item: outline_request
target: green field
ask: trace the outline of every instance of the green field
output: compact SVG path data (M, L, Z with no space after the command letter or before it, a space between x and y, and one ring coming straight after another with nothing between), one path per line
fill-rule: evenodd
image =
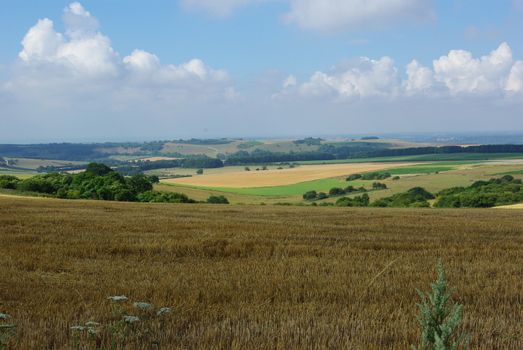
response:
M474 161L488 160L509 159L518 159L523 158L523 153L456 153L454 154L431 154L407 156L378 157L368 158L341 159L309 161L298 161L297 164L328 164L351 163L382 162L391 162L410 161L414 162L419 161Z
M430 166L425 165L421 165L409 167L402 167L383 171L394 175L417 174L424 174L440 172L448 171L457 169L453 166L447 166L435 164L428 165Z
M289 185L265 187L241 188L209 187L188 186L182 185L176 185L176 187L186 187L228 193L256 196L275 196L279 197L296 196L300 196L305 192L313 190L326 192L333 187L347 187L348 185L357 186L363 186L365 182L363 181L355 181L347 182L344 178L340 178L330 178L304 182Z

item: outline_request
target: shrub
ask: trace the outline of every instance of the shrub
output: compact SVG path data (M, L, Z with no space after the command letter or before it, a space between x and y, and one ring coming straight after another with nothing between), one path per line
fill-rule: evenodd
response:
M345 190L341 188L336 187L329 189L329 195L332 196L338 196L346 194Z
M0 188L7 189L16 189L17 185L20 181L17 177L9 175L0 175Z
M349 176L346 179L346 181L352 181L362 178L362 175L360 174L353 174Z
M328 197L328 195L324 192L319 192L317 198L318 200L327 199Z
M197 175L202 175L204 172L204 170L200 168L200 170L199 168L196 172Z
M428 199L433 199L434 195L424 189L420 187L416 187L406 191L408 192L394 194L393 196L388 197L379 199L372 203L372 206L377 207L429 207Z
M369 173L363 174L361 178L364 180L383 180L387 178L391 177L391 174L386 172L371 172L373 173Z
M229 204L229 202L227 198L222 195L218 196L213 195L209 197L206 202L210 204Z
M309 191L304 194L303 195L303 199L306 200L316 200L318 195L316 191Z
M375 182L372 184L372 188L375 190L378 190L387 189L387 185L379 182Z
M437 281L431 285L431 292L425 294L417 289L417 291L422 301L417 305L419 309L419 314L417 318L421 328L421 337L419 347L413 346L413 349L428 350L443 350L458 349L461 347L466 348L468 343L468 336L463 333L459 333L458 329L462 320L462 305L453 301L451 293L448 289L444 268L440 261L437 266Z
M351 198L347 197L343 197L337 200L335 204L336 206L347 207L365 207L369 205L369 197L366 193L362 195Z

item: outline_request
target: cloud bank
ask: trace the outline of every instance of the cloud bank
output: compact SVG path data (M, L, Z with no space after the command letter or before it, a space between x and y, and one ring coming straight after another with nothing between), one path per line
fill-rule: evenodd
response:
M11 78L5 85L4 89L19 96L32 91L41 93L42 98L47 98L45 89L60 90L65 98L76 92L90 90L112 90L113 95L133 93L137 95L146 94L155 99L177 100L190 94L192 98L217 98L229 96L233 88L231 80L225 71L211 68L200 59L196 58L181 64L162 64L157 56L151 53L137 49L123 58L112 48L110 39L99 31L98 21L78 2L74 2L64 9L63 20L66 28L65 33L60 33L55 30L53 21L47 18L39 20L27 33L22 41L22 49L19 55L20 59L12 73Z
M284 84L284 91L278 96L287 95L299 95L309 97L327 97L340 100L365 99L370 97L395 98L413 98L420 95L436 97L458 98L463 97L509 97L513 95L523 93L523 61L514 61L510 47L505 41L487 55L475 59L471 52L463 50L451 50L448 54L433 60L431 68L424 66L416 60L412 60L405 68L404 74L400 74L391 57L383 57L376 60L365 57L349 61L339 65L327 72L317 71L306 81L300 84L295 81L292 85Z

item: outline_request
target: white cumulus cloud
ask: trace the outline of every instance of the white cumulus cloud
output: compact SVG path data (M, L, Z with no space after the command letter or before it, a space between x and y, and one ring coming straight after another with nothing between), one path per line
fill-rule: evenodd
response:
M446 56L442 56L433 62L435 77L436 80L444 84L452 94L469 93L484 93L501 91L505 88L507 78L513 62L511 49L507 43L502 43L499 47L491 52L491 53L480 58L474 58L471 52L463 50L451 50Z
M428 68L421 65L417 60L413 60L407 65L406 69L407 79L404 83L404 86L407 93L415 93L427 91L432 88L434 83L434 79L432 70Z
M22 49L19 54L20 62L12 72L10 81L6 82L9 92L22 94L28 90L40 89L40 95L45 96L48 91L58 91L62 87L64 100L71 92L71 88L98 89L113 91L114 95L120 94L145 95L151 95L155 98L160 97L167 100L182 96L194 98L212 96L230 97L233 90L232 83L226 71L213 69L197 58L178 65L172 64L162 65L159 58L154 54L138 49L121 59L119 54L112 48L111 40L100 32L98 21L77 1L64 8L63 18L66 28L65 33L60 33L55 30L53 21L47 18L39 20L27 33L22 41Z
M514 64L509 75L506 86L506 91L513 93L523 93L523 61L518 61L514 63Z
M300 92L305 95L320 96L326 95L344 98L362 98L376 96L387 96L394 95L397 91L399 83L397 72L392 59L388 57L383 57L378 60L373 60L366 57L363 57L355 61L344 64L329 73L318 71L313 74L309 81L300 86Z
M283 90L276 97L291 96L297 92L303 96L329 97L336 99L363 99L371 97L394 98L411 98L421 95L428 97L444 97L459 98L459 96L503 96L508 93L512 94L523 92L523 61L513 61L511 47L506 43L501 43L498 48L486 55L475 59L471 52L463 50L452 50L446 55L434 60L432 67L425 66L414 59L405 68L403 73L398 70L391 58L385 56L378 60L362 57L356 60L349 61L327 72L318 71L311 75L308 81L300 85L287 83L289 78L283 82Z

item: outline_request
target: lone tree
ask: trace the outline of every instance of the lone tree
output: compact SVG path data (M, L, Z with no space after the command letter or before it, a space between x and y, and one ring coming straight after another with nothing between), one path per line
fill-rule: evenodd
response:
M459 333L459 327L462 320L462 305L453 301L451 293L448 289L444 268L440 260L437 266L437 281L431 285L432 292L425 294L417 289L421 302L417 304L419 310L418 321L421 327L421 337L419 347L413 346L412 350L445 350L466 349L468 344L469 336L464 333Z

